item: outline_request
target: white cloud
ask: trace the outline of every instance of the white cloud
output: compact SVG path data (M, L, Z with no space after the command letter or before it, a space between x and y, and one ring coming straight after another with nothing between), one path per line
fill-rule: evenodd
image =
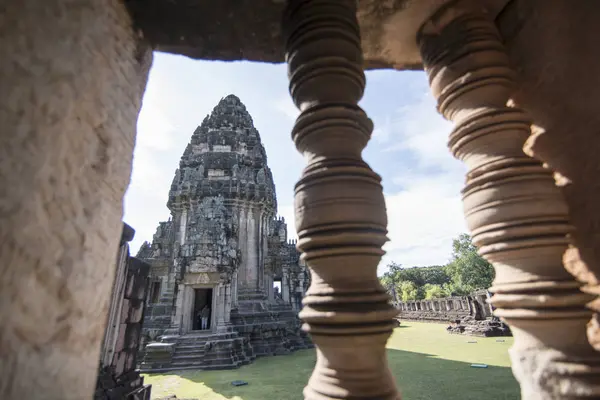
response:
M295 105L289 95L283 97L279 99L275 102L275 108L282 113L287 117L293 121L295 121L299 115L300 112Z
M392 128L392 120L389 115L385 116L384 120L378 123L375 127L372 133L372 138L373 142L387 143L390 137Z
M388 217L388 237L390 241L383 247L387 253L380 264L379 273L385 272L387 264L392 261L408 266L423 266L444 264L449 258L453 238L466 231L460 194L461 185L454 176L443 174L427 178L423 176L417 177L413 175L412 180L401 192L386 195L385 199ZM284 217L288 225L288 235L289 239L297 238L295 230L293 205L281 207L279 214Z
M402 187L400 191L393 193L386 192L386 203L388 215L388 228L390 241L384 247L387 253L380 265L379 272L385 272L387 263L393 261L408 266L442 265L449 259L452 239L466 230L460 193L464 179L465 168L458 160L454 159L446 145L452 125L437 113L434 100L428 92L416 97L417 101L401 106L392 120L388 135L376 138L385 146L385 151L393 152L406 151L415 159L414 168L407 168L396 174L392 179L393 183Z
M391 183L402 186L400 191L391 192L384 187L388 221L388 236L390 240L384 247L387 253L383 258L379 268L379 274L385 272L387 264L392 261L408 266L440 265L446 263L450 257L453 238L467 231L464 219L460 191L463 185L465 168L458 160L454 159L446 145L448 136L452 128L452 124L444 119L436 112L434 99L427 91L413 97L417 100L400 106L394 114L381 117L373 133L373 140L369 146L375 146L376 151L409 153L416 164L411 168L397 168L401 164L406 164L402 160L388 167L401 171L394 174ZM288 225L288 237L295 238L293 205L280 206L280 215L284 216ZM287 115L284 101L279 101L276 107Z
M383 271L385 264L391 260L407 266L421 266L443 264L448 260L451 247L452 239L466 230L462 209L461 197L459 193L460 187L454 176L444 175L429 178L423 177L411 184L402 191L385 197L388 216L388 236L390 240L383 248L388 252L380 269Z
M400 137L394 140L395 144L387 148L387 151L408 150L413 152L418 158L420 167L427 167L431 166L452 168L457 165L450 153L447 144L448 137L452 129L452 124L440 116L435 109L435 101L429 93L425 93L420 96L416 96L416 100L414 104L403 105L398 111L394 119L393 124Z

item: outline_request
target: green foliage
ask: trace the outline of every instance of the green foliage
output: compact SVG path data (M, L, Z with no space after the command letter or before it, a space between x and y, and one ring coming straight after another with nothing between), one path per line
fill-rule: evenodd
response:
M433 284L425 284L423 287L424 294L425 299L430 299L441 298L449 296L450 294L446 287L446 286L439 285Z
M401 281L398 287L398 291L403 302L404 301L417 300L421 298L418 288L416 284L410 281Z
M471 292L477 289L482 289L490 287L494 278L494 271L493 266L479 255L476 248L473 244L469 235L465 234L461 234L458 238L453 240L453 246L452 261L446 266L446 270L456 287L464 291Z
M380 278L382 284L395 299L404 301L467 295L477 289L488 288L494 279L494 271L492 265L479 255L468 234L462 234L457 238L453 240L452 260L445 266L412 267L406 268L400 264L393 262L388 265L388 271Z
M449 297L450 296L465 296L470 294L473 290L470 288L454 282L452 282L445 286Z

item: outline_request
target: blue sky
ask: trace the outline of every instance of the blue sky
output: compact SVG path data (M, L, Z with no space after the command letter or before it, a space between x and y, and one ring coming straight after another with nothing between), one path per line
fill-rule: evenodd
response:
M138 131L131 182L125 198L125 221L137 230L132 246L134 254L144 240L150 241L159 221L165 220L170 216L166 204L169 188L180 158L194 130L223 96L236 94L247 107L262 138L276 185L280 214L286 218L291 238L295 237L293 214L293 187L304 166L304 161L293 145L290 134L297 112L288 93L286 66L243 62L229 63L196 61L180 56L156 53L138 123ZM376 125L373 137L363 155L372 168L382 176L389 221L388 227L390 242L384 247L387 252L378 271L383 272L388 262L394 261L406 266L443 264L450 258L452 238L466 231L460 198L465 169L446 149L446 140L452 126L437 114L424 72L370 71L367 75L367 88L361 104Z

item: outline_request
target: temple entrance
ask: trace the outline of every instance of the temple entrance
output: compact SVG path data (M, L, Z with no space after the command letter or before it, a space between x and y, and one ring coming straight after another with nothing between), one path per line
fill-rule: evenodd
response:
M211 321L213 309L212 305L213 289L209 288L201 288L197 289L194 289L194 301L192 313L192 330L209 330L212 328ZM202 326L202 320L205 319L205 327Z
M281 278L275 278L273 281L273 289L274 297L276 300L279 299L283 299L282 294L282 283Z

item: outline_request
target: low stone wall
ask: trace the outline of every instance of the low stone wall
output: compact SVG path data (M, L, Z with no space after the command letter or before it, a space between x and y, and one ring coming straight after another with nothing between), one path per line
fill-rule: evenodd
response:
M423 321L430 322L438 322L447 323L452 321L461 320L466 317L470 316L468 311L460 310L462 311L450 311L446 312L432 311L404 311L400 312L399 316L401 320Z
M467 296L456 296L445 298L399 302L393 303L399 311L398 318L402 320L437 322L450 324L447 329L449 333L486 337L497 336L512 336L509 327L493 315L493 311L487 300L489 296L487 290L479 290Z
M445 322L453 322L464 319L469 316L476 320L482 320L493 317L491 306L487 302L487 291L484 290L473 293L467 296L456 296L444 298L398 302L394 304L399 311L399 315L400 319L420 321Z

